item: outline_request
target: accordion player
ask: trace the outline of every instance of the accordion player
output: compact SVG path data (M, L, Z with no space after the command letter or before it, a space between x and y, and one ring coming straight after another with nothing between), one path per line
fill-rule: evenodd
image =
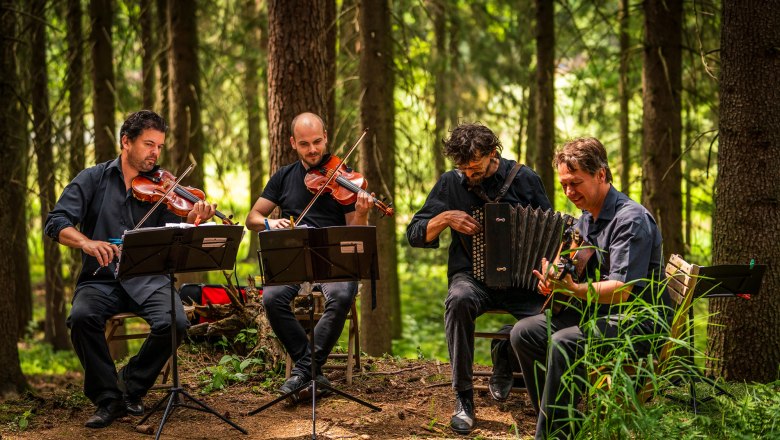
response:
M567 214L550 210L545 211L508 203L487 203L481 207L473 208L472 215L482 226L482 230L472 237L472 266L474 278L490 288L522 288L534 291L537 281L533 274L533 269L540 270L542 257L553 262L560 247L564 231L574 224L575 218Z

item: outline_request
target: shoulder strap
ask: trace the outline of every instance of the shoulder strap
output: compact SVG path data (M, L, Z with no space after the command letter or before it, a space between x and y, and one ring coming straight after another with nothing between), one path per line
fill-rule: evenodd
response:
M511 185L515 177L519 171L523 167L522 163L517 162L508 174L506 179L503 185L500 189L495 198L494 202L498 202L499 200L503 198L506 193Z

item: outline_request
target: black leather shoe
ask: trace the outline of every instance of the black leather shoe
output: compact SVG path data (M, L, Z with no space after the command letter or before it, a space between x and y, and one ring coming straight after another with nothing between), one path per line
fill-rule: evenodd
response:
M128 389L124 377L125 368L119 369L117 380L117 386L123 394L123 402L129 415L140 416L144 414L144 405L141 397L132 396L128 394Z
M142 416L145 410L142 398L138 397L133 397L128 395L124 395L123 399L127 413L134 416Z
M291 392L299 388L304 385L308 380L302 376L298 375L293 375L284 382L284 384L277 390L281 394L286 394ZM299 393L297 392L290 395L288 399L292 403L296 403L300 400Z
M89 418L85 424L86 427L91 428L104 428L110 425L115 419L124 417L127 413L124 403L117 399L108 402L100 404L94 414Z
M473 399L456 396L456 407L450 422L451 429L458 434L463 435L467 435L471 433L476 425L476 420Z
M332 394L332 391L328 388L321 387L320 384L331 386L331 382L322 374L318 374L316 377L317 383L316 394L317 398L321 398ZM299 396L301 400L307 400L311 398L311 386L308 386L300 392L300 396Z
M508 344L508 341L495 341L491 350L491 356L493 364L493 371L489 383L489 391L492 398L497 401L502 402L506 401L511 391L514 381L512 370L511 362L508 356L514 354Z

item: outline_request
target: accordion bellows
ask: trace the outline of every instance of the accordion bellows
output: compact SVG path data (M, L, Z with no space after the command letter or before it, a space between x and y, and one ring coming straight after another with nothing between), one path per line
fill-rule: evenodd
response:
M575 218L567 214L550 210L545 211L508 203L487 203L483 206L472 210L472 215L482 226L482 231L472 237L472 265L474 278L482 282L489 288L521 288L534 290L537 283L533 273L533 269L540 270L542 257L551 262L558 253L564 230L574 224Z

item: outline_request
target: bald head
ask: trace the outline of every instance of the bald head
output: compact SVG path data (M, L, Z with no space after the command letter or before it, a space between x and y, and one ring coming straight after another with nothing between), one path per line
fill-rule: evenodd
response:
M299 137L299 136L295 129L301 129L305 127L306 129L325 132L324 123L321 117L315 113L305 112L296 116L291 123L291 133L294 139Z

